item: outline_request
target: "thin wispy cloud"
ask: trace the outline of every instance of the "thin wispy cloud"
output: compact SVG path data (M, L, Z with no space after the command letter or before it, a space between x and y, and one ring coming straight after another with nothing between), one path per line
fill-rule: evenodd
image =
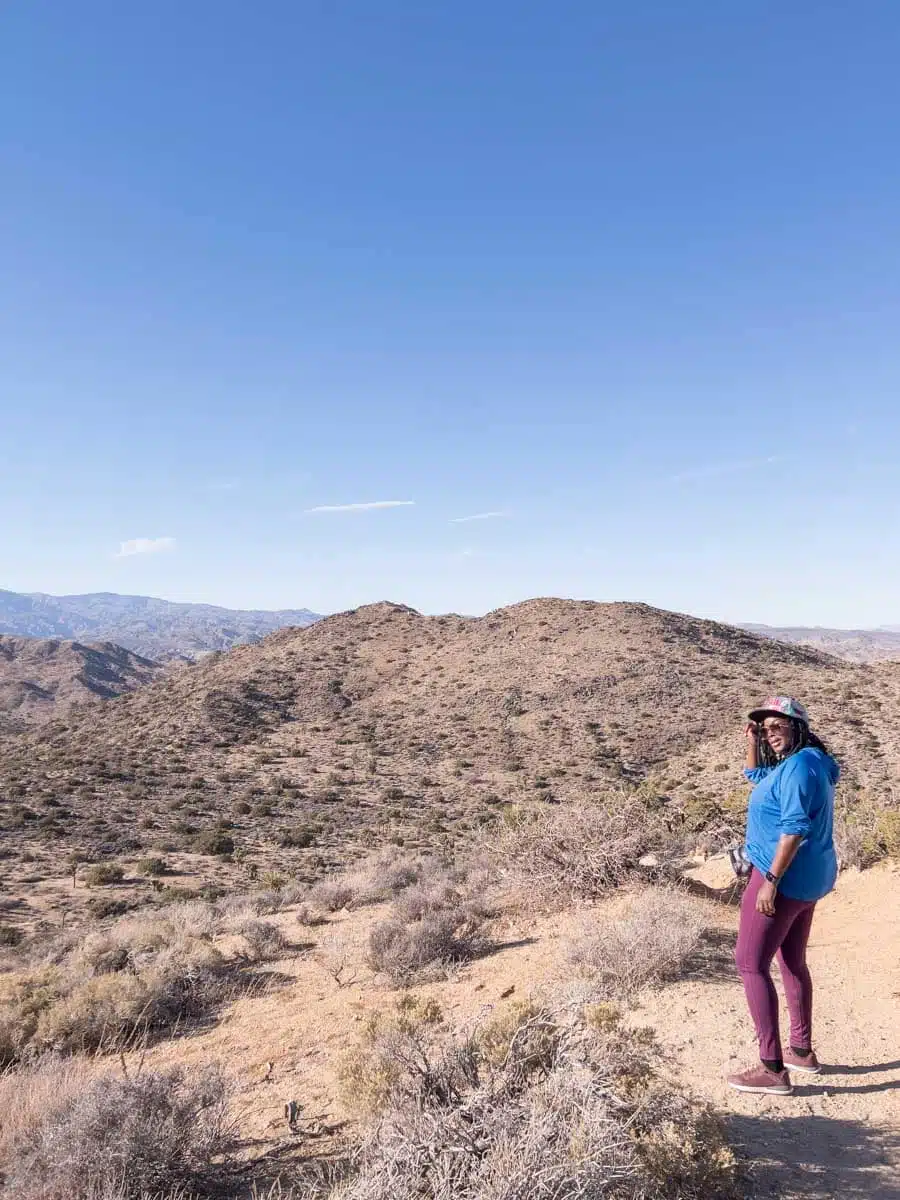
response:
M160 537L158 538L136 538L121 542L119 550L114 557L120 558L138 555L159 553L174 550L177 540L173 537Z
M415 506L415 501L409 500L379 500L377 501L363 502L335 505L320 505L305 510L308 514L352 512Z
M240 480L236 479L223 479L209 482L206 486L206 491L212 493L225 493L237 490L240 486Z
M669 477L669 482L680 482L700 480L733 474L762 468L771 465L780 461L779 456L773 455L760 458L711 464L707 466L680 472Z
M504 518L510 515L507 511L501 510L490 511L451 519L449 523L456 524L465 523L488 520L498 518Z

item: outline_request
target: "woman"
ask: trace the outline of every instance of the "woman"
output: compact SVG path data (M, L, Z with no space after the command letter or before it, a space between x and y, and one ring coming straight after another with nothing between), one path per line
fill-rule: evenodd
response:
M745 777L755 785L749 800L746 855L753 867L743 899L735 958L760 1043L760 1065L728 1079L729 1086L743 1092L788 1095L793 1091L788 1070L812 1074L821 1070L812 1046L812 984L805 956L816 903L833 889L837 874L837 860L833 840L833 806L839 766L820 740L810 731L807 710L792 697L774 696L749 715ZM780 1037L777 994L770 973L772 959L777 953L790 1016L790 1045L783 1051Z

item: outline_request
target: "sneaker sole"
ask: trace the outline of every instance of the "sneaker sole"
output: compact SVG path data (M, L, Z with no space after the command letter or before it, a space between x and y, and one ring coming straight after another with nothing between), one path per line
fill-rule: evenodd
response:
M783 1096L790 1096L793 1092L793 1088L788 1086L770 1087L764 1086L755 1086L741 1085L729 1082L728 1086L734 1090L743 1093L772 1095Z
M785 1065L787 1070L791 1072L796 1072L805 1074L816 1075L821 1073L822 1069L821 1065L813 1067L797 1065L792 1063L786 1063Z

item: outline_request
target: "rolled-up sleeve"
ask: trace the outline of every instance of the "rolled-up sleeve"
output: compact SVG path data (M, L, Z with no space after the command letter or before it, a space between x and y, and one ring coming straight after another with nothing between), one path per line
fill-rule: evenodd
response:
M816 775L801 756L785 762L778 780L778 793L781 810L781 831L784 835L807 837L811 827L811 816L818 792L818 783Z
M753 784L757 784L767 777L774 769L773 767L758 767L756 768L745 768L743 772L745 778Z

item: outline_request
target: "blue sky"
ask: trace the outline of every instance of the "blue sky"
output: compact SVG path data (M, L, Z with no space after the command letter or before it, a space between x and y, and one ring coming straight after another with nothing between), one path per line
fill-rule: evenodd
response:
M396 0L230 0L123 4L117 0L27 0L0 11L0 384L3 460L0 481L0 587L57 592L112 590L239 606L337 609L387 597L430 611L479 612L537 594L639 600L722 619L860 625L900 622L900 350L899 6L891 2L684 3L498 0L435 5Z

